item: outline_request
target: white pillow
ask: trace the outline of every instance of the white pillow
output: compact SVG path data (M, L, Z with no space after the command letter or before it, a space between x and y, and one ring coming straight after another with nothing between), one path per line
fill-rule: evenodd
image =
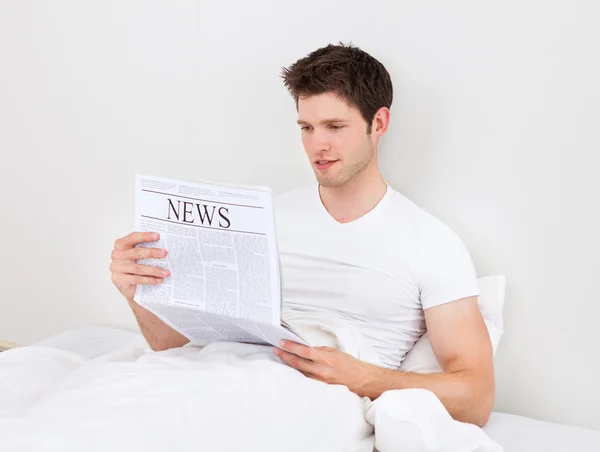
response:
M478 303L488 330L492 344L494 354L495 354L503 332L503 322L502 311L505 298L505 292L506 280L503 275L495 275L478 278L478 284L480 292ZM419 373L429 373L442 372L442 369L437 360L434 354L428 336L427 332L415 343L414 346L407 354L399 369L400 371Z

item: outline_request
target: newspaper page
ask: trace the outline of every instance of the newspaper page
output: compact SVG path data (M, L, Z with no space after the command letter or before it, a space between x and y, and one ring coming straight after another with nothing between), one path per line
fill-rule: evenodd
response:
M159 266L172 272L160 285L137 285L134 300L196 344L218 341L231 341L278 345L282 338L309 345L281 319L282 293L280 268L275 229L272 194L268 187L238 187L209 183L196 183L137 174L136 179L135 204L135 226L138 231L158 232L160 238L157 242L143 243L137 246L162 248L168 250L166 258L138 260L141 264Z

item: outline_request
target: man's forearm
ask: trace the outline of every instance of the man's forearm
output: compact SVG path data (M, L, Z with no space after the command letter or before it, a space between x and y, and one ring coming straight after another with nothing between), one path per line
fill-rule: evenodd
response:
M488 378L483 378L468 371L449 372L429 374L421 374L407 373L395 370L381 368L364 386L363 394L372 399L379 397L385 390L399 389L420 388L429 390L437 396L451 416L457 420L483 426L487 421L491 412L494 400L494 394L493 375Z
M129 298L128 302L135 316L141 332L148 343L153 350L159 351L182 346L189 342L187 338L179 333L169 326L148 310L139 305L133 300Z

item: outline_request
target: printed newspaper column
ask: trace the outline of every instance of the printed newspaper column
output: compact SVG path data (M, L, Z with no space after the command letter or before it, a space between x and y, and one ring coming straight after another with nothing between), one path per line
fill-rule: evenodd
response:
M281 321L281 282L274 221L272 195L268 188L256 187L236 187L204 183L194 183L136 174L136 230L158 232L161 240L140 246L166 248L167 256L162 259L147 259L139 262L148 265L156 265L170 270L172 275L159 285L141 285L137 287L134 300L155 314L194 343L204 343L214 341L235 341L277 345L282 338L302 343L307 343Z

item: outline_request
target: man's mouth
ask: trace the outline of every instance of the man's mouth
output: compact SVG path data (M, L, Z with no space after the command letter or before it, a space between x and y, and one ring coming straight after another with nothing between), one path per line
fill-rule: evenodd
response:
M317 160L316 162L315 160L315 165L318 170L325 170L332 166L332 165L338 161L339 160Z

